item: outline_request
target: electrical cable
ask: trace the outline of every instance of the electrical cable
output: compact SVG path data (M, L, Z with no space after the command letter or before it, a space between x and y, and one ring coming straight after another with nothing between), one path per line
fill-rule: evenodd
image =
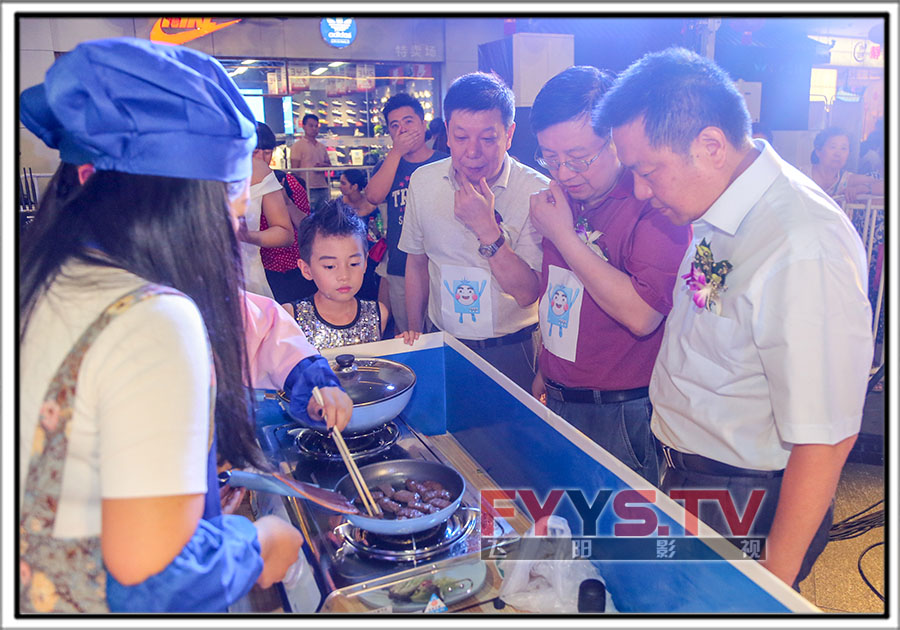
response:
M884 595L874 587L867 578L863 570L862 565L863 558L868 552L876 547L884 545L884 541L875 543L867 547L859 556L857 565L859 574L866 585L883 603L884 601Z
M866 533L877 527L882 527L885 523L885 517L883 509L871 514L865 514L885 501L882 499L861 511L834 524L829 531L829 541L840 540L844 540L857 537Z

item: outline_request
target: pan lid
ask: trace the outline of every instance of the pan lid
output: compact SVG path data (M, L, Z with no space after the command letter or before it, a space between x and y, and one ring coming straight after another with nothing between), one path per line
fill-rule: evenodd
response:
M416 377L412 369L401 363L387 359L356 357L350 353L337 356L330 364L340 381L342 386L353 402L355 407L369 405L385 401L400 395L415 385Z

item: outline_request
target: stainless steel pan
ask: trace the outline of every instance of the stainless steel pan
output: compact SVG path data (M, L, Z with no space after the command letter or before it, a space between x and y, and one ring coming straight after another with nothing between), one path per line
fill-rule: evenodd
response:
M347 519L356 526L364 530L378 534L397 535L414 533L424 531L449 519L458 508L465 489L465 480L456 470L440 463L410 459L406 460L394 460L366 465L358 468L370 489L376 489L379 485L386 484L398 489L404 488L407 478L422 482L429 480L438 482L451 494L450 505L434 513L415 518L400 520L391 518L379 519L361 514L346 514ZM348 474L336 484L335 491L353 501L358 495L351 478Z
M349 354L338 356L330 365L339 379L342 386L354 403L351 419L342 434L352 434L366 432L393 419L401 413L411 398L416 381L416 376L412 369L402 363L382 358L358 358ZM283 391L278 391L279 403L286 413L299 424L325 432L325 427L323 423L310 424L305 418L292 416L289 409L289 395Z

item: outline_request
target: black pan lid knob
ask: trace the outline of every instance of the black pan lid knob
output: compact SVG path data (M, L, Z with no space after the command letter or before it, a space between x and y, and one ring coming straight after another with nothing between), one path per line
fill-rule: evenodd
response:
M335 360L338 366L342 369L346 369L352 366L352 365L356 357L352 354L342 354L335 357Z

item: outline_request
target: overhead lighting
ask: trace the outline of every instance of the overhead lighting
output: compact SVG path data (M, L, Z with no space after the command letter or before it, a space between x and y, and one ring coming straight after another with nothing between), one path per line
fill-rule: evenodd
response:
M250 65L258 62L258 60L250 59L249 59L241 62L241 65Z
M233 70L228 73L231 77L237 76L242 74L248 71L249 67L247 66L239 66Z
M348 62L337 61L335 61L328 64L328 67L334 68L335 67L339 67L346 64Z
M316 76L320 75L327 71L327 67L323 66L318 68L311 72L311 75Z

